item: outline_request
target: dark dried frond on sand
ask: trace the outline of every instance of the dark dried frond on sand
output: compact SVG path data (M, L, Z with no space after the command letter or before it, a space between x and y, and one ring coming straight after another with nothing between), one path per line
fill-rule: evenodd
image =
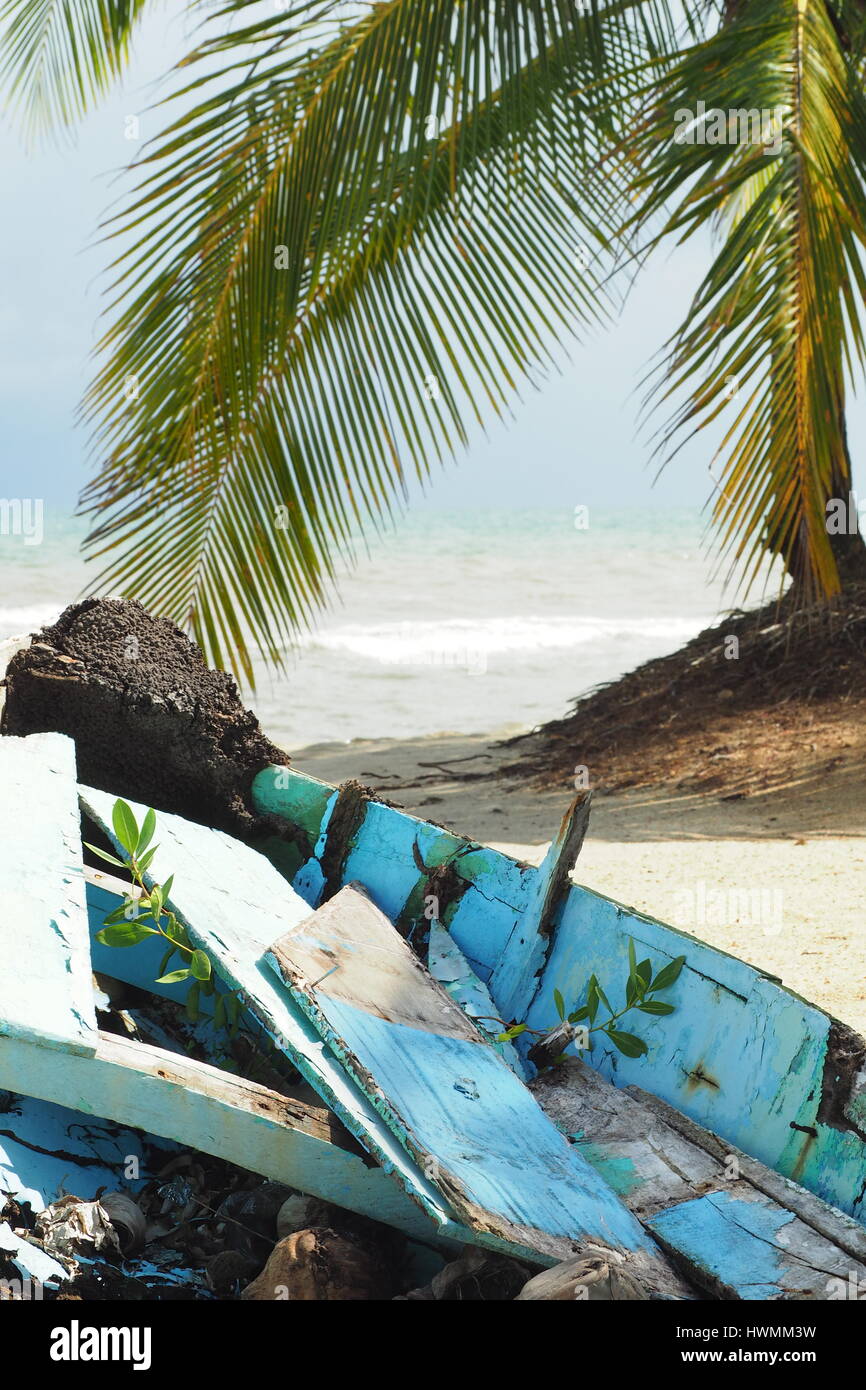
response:
M586 766L591 784L608 791L670 782L725 789L752 778L767 778L774 764L833 746L850 746L847 735L861 727L866 706L866 586L860 586L834 602L797 610L789 595L750 612L734 611L673 654L650 661L623 677L580 696L567 716L507 742L515 760L498 771L547 785L572 779L576 767Z

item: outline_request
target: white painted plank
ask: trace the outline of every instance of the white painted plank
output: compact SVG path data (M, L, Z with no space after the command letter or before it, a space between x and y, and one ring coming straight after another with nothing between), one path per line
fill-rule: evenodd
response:
M108 1034L98 1034L94 1057L68 1056L61 1060L38 1045L0 1038L0 1088L16 1086L37 1098L140 1129L215 1156L358 1213L389 1224L418 1239L431 1239L435 1230L420 1208L379 1168L368 1164L362 1155L334 1141L341 1127L328 1116L247 1080L171 1052Z
M41 733L22 738L0 738L0 901L4 947L0 983L0 1034L38 1040L45 1046L86 1053L94 1051L96 1024L92 991L88 923L85 895L73 741L57 733Z

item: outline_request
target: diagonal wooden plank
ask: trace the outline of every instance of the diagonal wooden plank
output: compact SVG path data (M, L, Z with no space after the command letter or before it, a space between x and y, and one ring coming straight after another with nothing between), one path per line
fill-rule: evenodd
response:
M303 1076L381 1166L394 1176L444 1234L467 1240L440 1194L418 1169L366 1097L355 1084L263 960L271 942L309 914L309 908L265 857L228 835L158 811L155 841L159 846L147 881L162 881L174 874L171 904L195 944L208 953L220 978L238 992L244 1003L276 1045L286 1052ZM95 789L79 787L81 803L87 813L117 847L110 819L115 798ZM130 802L140 824L147 808Z
M405 941L359 886L349 886L274 943L270 954L275 967L325 1041L338 1054L396 1134L470 1229L487 1231L505 1242L564 1258L581 1246L615 1251L651 1278L664 1280L669 1271L643 1229L589 1164L569 1145L518 1078L421 963ZM671 1274L669 1288L678 1291L678 1282Z
M151 1046L107 1034L99 1034L93 1057L70 1056L60 1061L40 1047L10 1039L0 1039L0 1087L22 1086L28 1095L151 1133L218 1157L397 1228L418 1239L430 1239L433 1229L421 1209L379 1168L370 1164L327 1111L321 1111L206 1064Z
M0 972L0 1034L38 1041L44 1046L80 1053L93 1053L96 1036L73 741L57 733L38 733L25 738L0 737L0 902L5 940L4 967Z

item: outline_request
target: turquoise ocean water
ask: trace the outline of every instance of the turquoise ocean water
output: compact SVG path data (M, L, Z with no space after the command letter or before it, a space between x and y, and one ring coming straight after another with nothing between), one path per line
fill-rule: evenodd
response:
M287 674L277 677L261 667L256 694L245 693L270 737L287 748L360 737L406 737L443 732L502 734L564 714L572 697L653 657L675 649L733 603L736 596L713 577L700 512L590 510L587 529L577 529L569 510L448 513L421 506L362 548L316 628L286 653ZM0 637L27 631L51 620L85 588L93 570L80 557L81 522L48 513L41 545L25 545L20 536L0 535Z

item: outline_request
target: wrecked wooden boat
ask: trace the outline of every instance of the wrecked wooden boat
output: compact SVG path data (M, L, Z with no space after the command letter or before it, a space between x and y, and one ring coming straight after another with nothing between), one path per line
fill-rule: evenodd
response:
M337 790L288 767L266 767L253 782L253 802L274 832L255 848L225 833L157 809L159 847L146 882L171 880L170 905L194 946L212 963L216 989L205 1011L228 993L239 999L250 1027L292 1064L301 1082L295 1093L269 1088L172 1051L108 1035L96 1025L93 970L169 998L183 998L182 982L160 982L161 941L119 950L96 939L130 887L83 850L81 824L121 853L111 794L77 784L73 742L58 733L0 738L0 892L17 966L0 971L0 1088L208 1152L394 1229L444 1258L467 1246L497 1250L534 1266L567 1268L552 1296L667 1298L815 1299L851 1296L838 1289L866 1288L866 1231L860 1222L866 1179L864 1044L854 1034L758 970L570 881L587 825L589 797L576 797L542 865L534 868L386 805L354 782ZM617 980L634 968L630 942L663 966L686 958L669 991L677 1011L642 1015L643 1056L565 1041L566 1062L537 1076L523 1024L543 1035L556 1023L556 999L580 1007L590 979ZM140 824L148 808L129 803Z
M337 790L292 768L271 767L258 774L252 786L256 809L285 819L295 838L290 846L275 838L266 849L301 896L313 907L356 879L405 937L413 939L428 926L424 906L435 900L439 920L490 993L503 1020L522 1020L543 1031L555 1020L554 993L560 991L567 1003L581 1002L590 974L607 981L627 974L629 939L654 958L671 961L685 953L685 969L673 989L678 1011L671 1019L641 1020L649 1052L635 1060L608 1049L585 1059L617 1087L636 1085L860 1221L866 1216L866 1043L853 1030L793 993L778 979L683 932L570 880L586 828L588 799L577 796L541 866L533 868L381 802L355 783Z

